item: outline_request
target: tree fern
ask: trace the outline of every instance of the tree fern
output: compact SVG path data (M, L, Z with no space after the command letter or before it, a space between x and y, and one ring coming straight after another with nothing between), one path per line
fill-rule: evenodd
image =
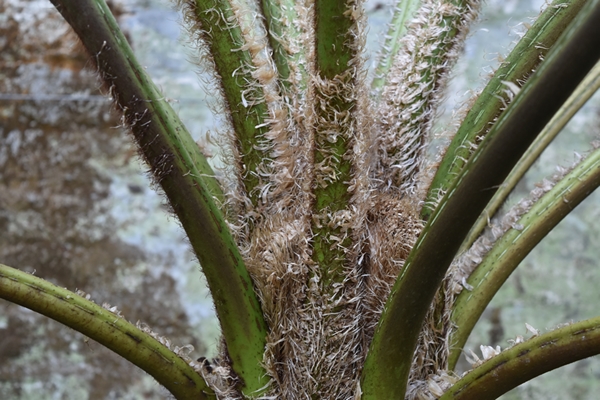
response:
M232 175L219 179L173 110L140 66L104 0L51 0L81 40L123 119L186 233L208 281L223 334L220 356L210 368L176 352L169 371L150 360L158 355L171 358L165 343L155 343L142 328L120 322L121 314L109 307L119 325L84 297L61 290L2 266L0 295L86 332L84 316L111 332L97 334L97 339L163 382L179 382L186 375L189 390L164 383L177 398L205 398L360 399L461 397L494 398L522 382L563 364L599 353L595 319L540 336L503 352L486 349L486 361L460 380L454 371L459 350L488 301L521 259L571 208L599 185L597 150L552 183L543 197L535 197L508 229L502 230L474 264L465 267L458 255L462 248L467 256L478 248L482 213L498 187L517 178L515 167L551 120L588 95L575 90L600 58L600 0L553 1L514 49L470 109L433 175L425 153L450 71L481 5L475 0L427 0L403 3L397 11L373 83L368 82L363 56L366 23L362 2L356 0L274 1L251 2L192 0L180 1L190 36L200 44L199 53L214 69L226 118ZM531 357L531 369L518 366L524 357ZM126 344L111 347L110 334ZM51 300L53 312L45 312L42 302ZM62 319L74 305L78 313ZM501 377L491 382L491 369Z

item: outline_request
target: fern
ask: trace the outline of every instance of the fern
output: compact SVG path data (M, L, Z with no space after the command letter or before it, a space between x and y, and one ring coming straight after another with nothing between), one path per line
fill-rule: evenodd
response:
M51 0L81 40L140 151L182 225L207 279L223 334L220 356L210 369L187 358L178 348L169 371L151 357L171 357L168 343L131 324L113 322L90 301L3 266L0 270L0 296L54 318L90 336L83 318L90 318L104 330L94 337L148 372L179 398L383 399L474 398L493 398L550 369L600 352L596 318L560 329L504 351L485 347L484 362L460 380L455 372L457 355L484 308L521 259L579 202L600 184L597 149L591 154L509 215L491 241L482 237L481 218L497 188L518 178L519 161L544 145L538 144L559 117L589 94L577 87L600 59L600 0L551 2L471 105L438 167L429 165L426 152L448 77L481 4L474 0L427 0L407 2L397 9L375 79L369 83L363 57L365 22L363 3L357 0L274 1L250 2L195 0L179 1L190 35L212 67L221 94L232 174L216 174L177 116L138 62L104 0ZM508 196L503 190L493 202L499 204ZM597 82L597 67L587 79Z

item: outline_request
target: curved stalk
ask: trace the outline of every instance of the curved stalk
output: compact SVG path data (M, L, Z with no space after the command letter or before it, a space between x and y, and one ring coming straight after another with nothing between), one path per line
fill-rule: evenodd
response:
M110 311L79 295L30 274L0 264L0 298L16 303L57 321L87 336L108 348L134 364L152 376L178 399L198 400L203 399L216 398L215 394L207 385L203 378L183 359L156 339L127 321L121 316Z
M594 67L563 106L552 119L536 139L495 194L490 202L480 216L467 237L461 246L459 253L467 250L484 230L489 220L497 211L504 202L512 190L543 151L576 113L600 87L600 62Z
M440 196L448 191L451 184L473 152L472 144L478 144L505 107L509 99L510 90L505 82L519 86L537 67L546 54L584 5L587 0L554 0L545 10L514 48L486 86L469 111L449 146L440 164L428 191L421 214L424 219L428 219L433 211L432 207Z
M305 66L306 57L303 49L299 42L301 34L300 30L296 25L299 17L295 8L296 6L294 0L261 0L261 6L269 36L269 42L273 52L273 58L276 65L279 78L284 96L292 96L301 94L305 90L307 83L307 72ZM292 91L292 86L296 86L297 90Z
M381 94L381 90L385 86L386 80L394 59L403 44L402 39L407 32L408 22L413 16L422 0L405 0L399 2L395 9L381 52L378 63L375 69L375 76L372 82L371 88L374 94L375 100L377 100Z
M581 12L561 37L544 62L523 88L489 133L442 200L429 220L409 256L387 302L367 356L362 379L363 399L403 398L418 336L430 304L458 249L472 225L502 182L555 112L559 109L579 83L600 58L600 0L587 1Z
M294 26L290 23L294 20L295 13L292 3L281 4L281 2L275 2L272 0L262 0L260 4L266 27L270 46L273 52L273 58L277 67L278 77L285 89L289 89L290 67L288 63L289 57L289 53L285 48L282 42L286 33L290 33L287 28L287 24ZM284 14L288 14L284 19Z
M596 150L556 184L553 188L534 204L532 208L513 226L518 228L509 229L486 255L481 263L469 277L467 283L473 286L472 290L463 290L456 299L452 316L453 323L456 327L451 339L453 345L449 358L449 369L453 369L457 362L462 349L476 323L491 300L506 280L530 251L566 216L582 201L600 185L600 150Z
M239 378L239 388L245 393L254 393L262 389L268 381L261 363L265 346L267 329L253 285L236 244L219 209L213 200L213 177L195 166L197 161L206 162L199 150L169 105L163 98L134 57L131 49L104 1L100 0L52 0L61 14L73 28L96 63L101 77L109 88L117 107L123 114L124 121L132 131L140 149L150 166L157 182L161 185L185 231L205 273L232 363L232 369Z
M413 196L416 192L416 176L422 166L425 144L430 134L433 118L447 80L447 74L457 57L471 22L475 19L479 5L479 0L451 0L447 1L423 0L422 8L415 13L414 19L403 38L405 45L395 56L378 104L376 117L378 124L376 128L380 161L373 179L379 180L381 189L393 187L403 196L407 192Z
M253 59L262 49L254 43L247 44L231 1L225 0L179 0L190 23L192 33L208 47L210 56L217 72L227 111L235 133L238 163L237 169L246 194L256 208L259 202L260 187L263 183L261 176L265 167L264 162L268 157L271 142L264 136L269 129L265 119L269 117L268 107L265 101L264 89L253 74L253 70L257 68ZM270 73L270 65L263 65L265 72ZM247 32L250 37L254 32Z
M572 324L538 336L504 351L474 369L453 385L439 400L466 400L475 399L480 400L495 399L517 386L547 372L565 365L600 353L600 317L590 319Z

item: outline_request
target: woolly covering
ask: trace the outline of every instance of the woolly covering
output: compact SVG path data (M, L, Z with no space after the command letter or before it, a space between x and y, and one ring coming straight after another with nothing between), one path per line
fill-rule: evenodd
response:
M263 126L268 127L254 148L265 156L254 170L248 170L235 126L230 126L226 147L237 168L222 175L230 178L222 185L229 189L225 210L260 299L269 331L263 364L272 381L262 398L293 399L321 398L342 399L360 398L360 372L376 325L390 290L424 224L418 217L429 175L422 172L425 161L424 149L431 134L432 121L449 70L461 48L470 24L475 18L479 1L461 2L426 0L412 20L401 50L396 56L380 100L370 99L362 53L366 21L361 2L349 0L344 15L352 22L343 42L351 56L341 73L326 77L318 61L315 16L315 4L310 1L297 1L292 11L299 18L279 22L301 34L276 37L289 58L290 75L284 84L277 81L278 71L268 47L267 34L261 26L252 28L257 9L236 7L227 23L240 27L245 43L238 51L247 51L252 62L239 68L239 73L255 78L246 82L244 108L264 104L268 110ZM449 325L447 304L436 305L423 329L410 379L408 398L435 398L452 378L443 372L447 364ZM226 346L206 377L221 398L237 398L235 379L227 365ZM196 3L182 3L192 30L201 41L206 33L196 19ZM248 175L258 177L259 184L248 191ZM222 108L231 112L240 105L228 103L226 95ZM327 261L319 259L315 245L322 251ZM338 195L327 192L331 187L341 188ZM320 199L329 196L331 203L323 206ZM453 284L448 280L442 291Z

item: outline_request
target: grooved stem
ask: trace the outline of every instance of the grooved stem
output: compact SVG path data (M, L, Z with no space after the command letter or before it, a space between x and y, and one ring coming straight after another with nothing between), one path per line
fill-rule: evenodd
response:
M217 397L204 380L187 362L147 333L138 328L120 316L68 290L57 286L45 280L7 266L0 264L0 298L16 303L57 321L89 337L123 357L151 375L178 399L201 400Z
M600 316L572 324L532 338L509 349L505 350L471 371L451 387L439 400L493 400L523 383L547 372L568 364L600 353Z
M459 247L473 224L499 186L541 130L598 60L600 56L600 0L587 1L581 12L561 37L544 62L523 88L478 149L440 203L421 234L408 258L387 302L365 362L364 373L362 378L363 400L387 398L402 398L405 394L408 376L418 336L430 305L439 286Z
M429 188L421 214L424 219L428 219L434 210L429 205L435 204L440 195L446 193L450 186L473 152L472 144L478 144L489 130L489 126L493 124L504 109L506 104L509 100L506 93L510 91L505 82L511 83L520 87L523 81L535 70L547 53L554 45L563 32L585 4L587 0L554 0L544 11L511 52L499 68L471 108L452 140L438 168L434 178Z
M536 202L532 208L517 221L518 229L509 229L486 255L478 267L472 272L466 282L474 288L470 290L465 289L457 296L453 310L452 321L456 328L451 337L452 348L449 358L449 369L453 369L466 342L474 326L489 303L505 281L524 258L559 222L600 185L600 150L596 150L556 184L552 189Z
M353 14L355 9L361 6L354 1L338 0L316 0L315 5L316 75L314 79L315 144L314 157L315 173L313 233L313 259L319 266L325 286L343 279L344 266L347 262L347 252L351 242L351 232L339 222L348 219L346 215L351 197L349 187L354 172L351 154L356 132L356 117L354 113L357 105L355 91L357 66L351 64L357 55L358 47L352 29L357 22Z
M246 43L232 6L228 0L181 0L187 17L192 23L192 31L207 45L219 79L230 121L234 129L239 156L237 169L246 193L255 207L258 205L265 166L264 162L268 157L271 144L264 134L269 130L265 120L269 115L264 93L258 81L252 74L254 67L250 44Z
M152 171L156 180L162 187L185 231L205 273L219 319L233 370L238 378L238 389L247 394L255 394L264 389L268 382L265 371L261 366L266 340L267 327L253 285L238 248L220 211L213 199L211 187L213 176L206 177L195 165L196 160L203 160L203 156L169 105L159 96L158 91L134 57L132 51L105 2L101 0L52 0L59 11L75 31L96 62L101 77L109 88L118 108L122 113Z
M577 112L600 88L600 63L597 64L581 83L569 99L547 125L519 162L493 197L474 225L469 234L461 246L460 254L469 248L485 228L489 220L493 217L509 195L513 189L543 151L562 130L571 119Z

